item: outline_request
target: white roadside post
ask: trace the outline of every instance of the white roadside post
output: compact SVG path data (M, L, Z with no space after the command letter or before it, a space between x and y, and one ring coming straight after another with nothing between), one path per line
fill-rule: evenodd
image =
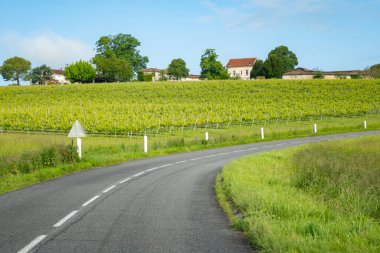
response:
M208 141L209 137L209 135L207 131L205 134L205 140Z
M82 137L86 137L87 135L84 129L80 124L78 120L76 120L74 124L69 133L68 137L71 138L76 138L77 142L77 150L79 158L82 159L82 148L81 146L82 142L80 138Z
M364 129L367 129L367 121L364 121Z
M314 133L317 133L318 131L317 124L314 124Z
M144 136L144 153L147 153L148 151L148 138L146 134Z
M264 128L261 128L261 137L264 141L265 136L264 133Z

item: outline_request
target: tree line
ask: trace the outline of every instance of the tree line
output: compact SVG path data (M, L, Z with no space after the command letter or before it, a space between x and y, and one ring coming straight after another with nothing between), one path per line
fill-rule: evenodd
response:
M139 70L146 68L149 58L141 55L138 49L142 44L136 38L129 34L120 34L115 35L103 36L96 42L96 55L89 61L80 60L65 67L64 72L66 79L73 83L110 82L128 82L137 78L142 81L147 80ZM15 81L17 85L20 85L20 80L30 81L34 84L47 84L54 81L52 77L54 72L50 67L45 64L31 69L31 62L18 56L5 60L2 66L0 66L0 73L6 81ZM251 72L251 78L263 77L268 78L281 78L284 73L293 69L298 65L298 60L296 55L285 46L279 46L272 50L265 61L258 59L254 65ZM200 78L204 80L218 80L231 79L227 69L219 60L215 49L206 49L200 60L201 73ZM168 79L179 80L188 76L189 71L184 60L180 58L172 60L167 69L163 70L161 74L162 81ZM380 78L380 63L366 70L369 75L373 77Z

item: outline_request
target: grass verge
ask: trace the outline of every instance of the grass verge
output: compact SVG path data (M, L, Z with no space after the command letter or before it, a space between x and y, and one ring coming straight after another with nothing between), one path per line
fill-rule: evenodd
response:
M244 158L227 165L217 177L215 190L219 202L230 218L233 224L247 232L251 244L262 252L380 252L380 226L379 222L380 198L380 136L371 136L333 142L328 142L261 154ZM236 218L234 209L241 213L242 218Z
M0 194L15 190L64 175L84 170L123 162L136 159L199 150L242 144L261 142L260 129L263 126L254 125L250 126L237 126L226 129L208 129L210 138L208 142L203 141L205 129L188 130L178 133L154 135L149 137L149 154L142 153L142 137L91 137L83 139L82 143L83 153L83 158L81 162L72 164L60 163L53 168L31 166L27 171L19 170L7 170L5 165L11 161L21 160L52 146L68 146L71 141L65 136L59 135L6 133L0 134ZM368 120L368 130L380 129L380 117L377 115L364 118L346 118L325 119L317 121L303 122L291 122L284 124L265 124L266 140L285 139L317 135L312 132L314 122L319 125L319 135L326 134L363 131L363 119Z

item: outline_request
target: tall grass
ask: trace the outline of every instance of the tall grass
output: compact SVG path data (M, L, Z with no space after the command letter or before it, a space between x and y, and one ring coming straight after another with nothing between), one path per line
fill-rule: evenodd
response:
M237 211L241 213L242 219L233 218L234 224L247 231L250 241L259 251L266 252L380 252L380 240L379 209L380 135L355 139L333 142L329 142L252 156L234 162L225 167L222 173L218 176L216 188L218 198L231 217L233 213L228 201L232 202Z
M57 170L43 166L33 165L32 169L16 169L4 165L17 161L28 161L24 164L35 163L32 158L34 154L43 152L43 148L71 145L71 140L64 135L7 133L0 134L0 171L4 171L0 176L0 194L46 180L81 170L128 161L134 159L156 156L175 153L233 145L257 142L261 141L260 131L261 125L253 124L249 126L235 126L224 129L202 129L196 128L178 133L165 133L149 135L149 154L143 153L143 142L142 137L121 136L107 137L89 137L82 140L83 161L72 166L67 171L65 163L52 164ZM266 140L284 139L315 135L312 131L315 121L305 122L300 121L281 124L265 124ZM321 134L358 131L363 131L363 118L340 118L317 120ZM368 121L368 129L380 129L380 117L375 115L364 118ZM206 143L204 139L207 130L210 138Z

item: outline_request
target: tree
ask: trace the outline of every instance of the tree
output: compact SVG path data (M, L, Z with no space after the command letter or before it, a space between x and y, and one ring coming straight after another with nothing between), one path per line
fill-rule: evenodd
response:
M89 83L93 81L96 75L96 71L94 67L88 62L81 60L65 67L64 74L67 79L72 83L78 82L81 83Z
M20 85L20 79L23 80L29 80L29 76L28 73L31 67L31 62L23 58L19 57L14 57L8 59L4 61L3 65L0 69L1 74L6 81L17 81L17 85Z
M318 70L315 72L315 76L314 74L313 79L324 79L324 75L322 71ZM341 79L343 78L338 78Z
M52 81L52 76L54 73L52 69L46 65L42 65L38 67L32 69L30 73L30 78L32 82L32 84L47 84L51 79Z
M118 58L114 55L108 57L101 55L96 55L92 61L96 65L98 73L103 76L104 80L108 82L121 82L130 81L134 75L133 68L130 64L127 59L122 58Z
M284 73L294 69L295 66L298 65L298 60L295 54L291 51L285 46L280 46L272 50L268 55L268 57L264 64L264 68L266 73L266 77L271 78L281 78Z
M368 71L370 77L375 78L380 78L380 64L376 64L376 65L371 66Z
M215 51L215 49L206 49L204 54L202 55L201 60L200 66L201 68L201 79L216 80L229 79L229 75L227 69L220 63L222 62L217 61L218 56Z
M264 61L260 60L257 60L253 66L252 71L251 69L250 77L253 78L257 78L259 76L266 76L264 65Z
M138 40L129 34L120 34L115 35L103 36L96 42L96 47L97 55L94 57L101 56L114 59L113 57L120 59L124 59L128 61L128 62L132 67L135 74L141 69L146 68L147 63L149 62L149 58L145 56L141 56L140 51L136 49L142 44Z
M171 63L169 65L167 70L169 75L173 77L177 80L181 80L180 79L188 76L189 74L189 70L186 66L186 62L182 59L178 58L179 59L173 59Z

